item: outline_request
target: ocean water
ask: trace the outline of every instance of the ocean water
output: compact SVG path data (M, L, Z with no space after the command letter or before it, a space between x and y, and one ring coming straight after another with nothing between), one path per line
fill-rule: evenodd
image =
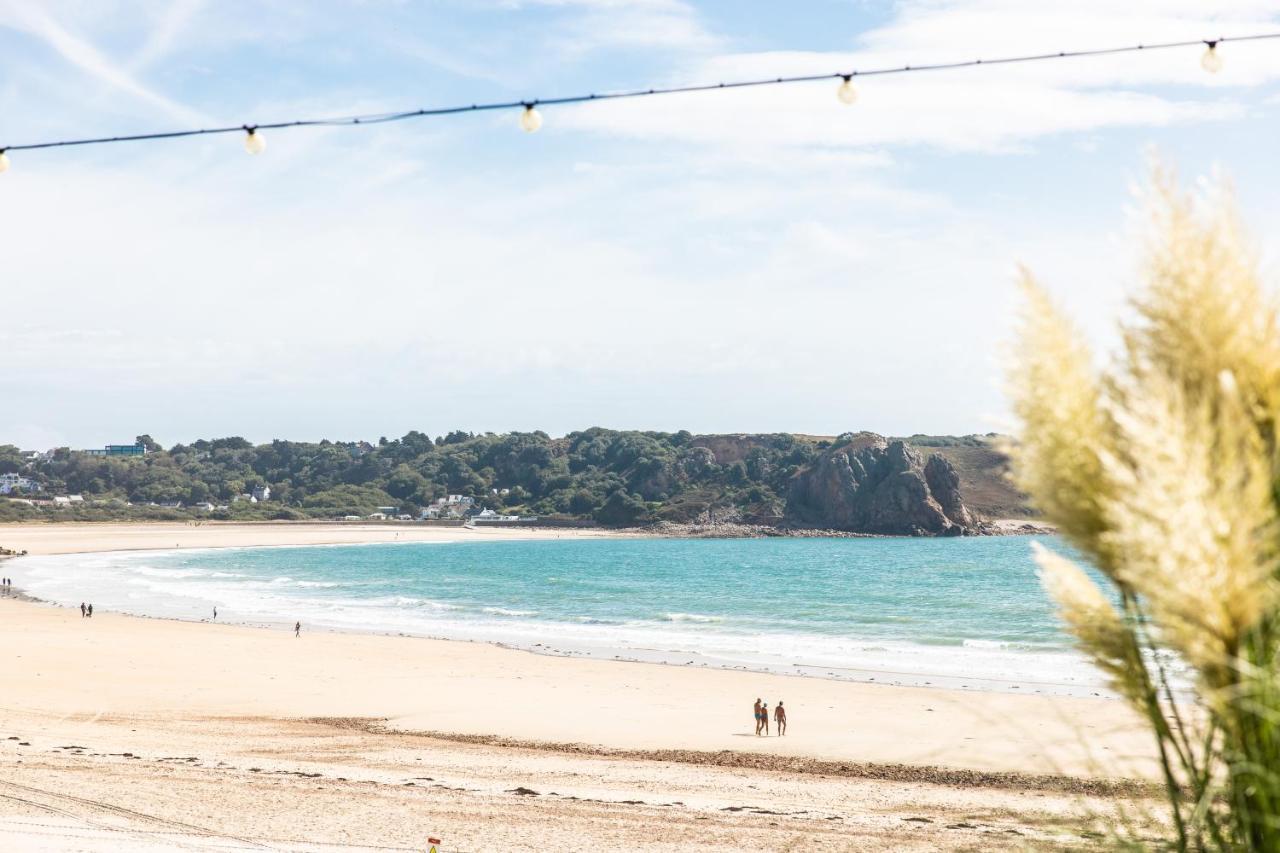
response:
M540 652L746 669L866 681L1012 691L1106 695L1103 677L1072 648L1039 584L1027 537L980 537L951 539L559 540L151 551L22 558L11 563L13 576L29 594L68 606L91 600L97 609L171 618L208 619L216 603L220 621L322 629L365 631L501 643Z

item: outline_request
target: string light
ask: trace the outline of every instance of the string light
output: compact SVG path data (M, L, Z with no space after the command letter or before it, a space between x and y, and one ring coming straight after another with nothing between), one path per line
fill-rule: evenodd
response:
M1207 48L1203 54L1200 61L1201 66L1204 71L1215 74L1221 71L1223 66L1223 62L1221 56L1217 53L1216 48L1218 43L1216 40L1205 41Z
M525 108L520 118L520 126L522 130L529 133L533 133L537 131L541 128L543 121L541 114L532 103L524 104Z
M542 126L542 115L535 106L574 104L607 100L735 89L838 79L837 97L842 103L851 104L857 102L858 94L851 81L852 76L867 77L926 71L940 71L974 67L1100 56L1207 45L1199 64L1209 73L1220 72L1223 62L1216 49L1220 43L1280 39L1280 32L1195 40L1012 56L982 59L887 67L857 71L768 78L662 88L654 88L509 102L496 102L355 116L309 119L259 124L53 141L0 147L0 173L8 168L9 160L4 151L30 150L246 132L245 147L252 154L262 153L267 146L260 130L328 126L362 126L417 118L522 108L519 124L525 132L535 132Z
M858 92L851 82L851 75L845 75L841 84L837 90L837 96L840 102L847 105L852 105L858 100Z
M245 150L252 155L257 155L264 152L267 144L263 135L258 132L256 127L245 126L244 130L246 131L246 137L244 141Z

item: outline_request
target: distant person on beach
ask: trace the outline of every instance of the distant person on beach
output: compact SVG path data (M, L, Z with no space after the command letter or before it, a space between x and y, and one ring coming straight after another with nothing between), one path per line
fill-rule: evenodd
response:
M754 705L755 735L759 736L761 729L761 698L756 698Z
M784 736L786 731L786 712L780 699L774 711L774 717L778 736Z
M86 606L84 602L81 602L80 607L80 611L83 619L86 615Z
M295 638L300 637L300 627L301 629L300 621L295 622Z
M217 620L217 608L215 605L212 609L213 620Z
M767 702L761 705L761 725L764 736L769 736L769 715Z
M87 605L87 615L90 619L93 614L93 607L92 603Z

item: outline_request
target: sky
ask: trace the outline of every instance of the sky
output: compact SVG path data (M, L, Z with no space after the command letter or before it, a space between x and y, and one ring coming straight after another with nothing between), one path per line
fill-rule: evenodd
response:
M0 441L28 448L99 446L147 433L166 445L206 437L372 439L409 432L617 429L965 434L1009 427L1001 379L1015 312L1017 265L1029 266L1102 350L1138 278L1141 215L1135 194L1154 155L1175 166L1187 184L1218 172L1233 180L1265 269L1274 282L1280 222L1280 41L1223 44L1220 75L1199 69L1200 48L863 79L855 106L841 105L830 82L544 108L541 132L521 133L518 110L417 120L373 127L270 131L263 155L247 155L238 135L10 153L12 168L0 177ZM0 0L0 147L49 140L327 116L1279 31L1276 2L1115 2L766 0L330 0Z

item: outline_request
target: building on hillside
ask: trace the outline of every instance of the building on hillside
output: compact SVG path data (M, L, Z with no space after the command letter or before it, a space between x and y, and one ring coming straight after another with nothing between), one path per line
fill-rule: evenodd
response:
M535 522L538 520L536 516L502 515L491 509L486 508L478 513L472 515L469 519L473 522L503 524L501 523Z
M393 518L399 514L399 508L396 506L378 506L376 508L377 512L382 514L387 517Z
M146 455L147 451L145 445L138 443L130 445L108 445L101 449L86 449L74 451L85 455L104 457L141 457Z
M33 480L25 476L15 473L0 474L0 494L7 495L23 492L34 492L39 490L39 485Z
M475 504L475 498L454 494L446 497L438 498L430 505L421 511L420 518L424 519L462 519L472 512Z
M386 513L381 512L375 512L367 516L367 520L382 521L387 519Z
M264 502L270 499L271 491L269 485L263 484L254 487L251 493L251 497L257 502Z

